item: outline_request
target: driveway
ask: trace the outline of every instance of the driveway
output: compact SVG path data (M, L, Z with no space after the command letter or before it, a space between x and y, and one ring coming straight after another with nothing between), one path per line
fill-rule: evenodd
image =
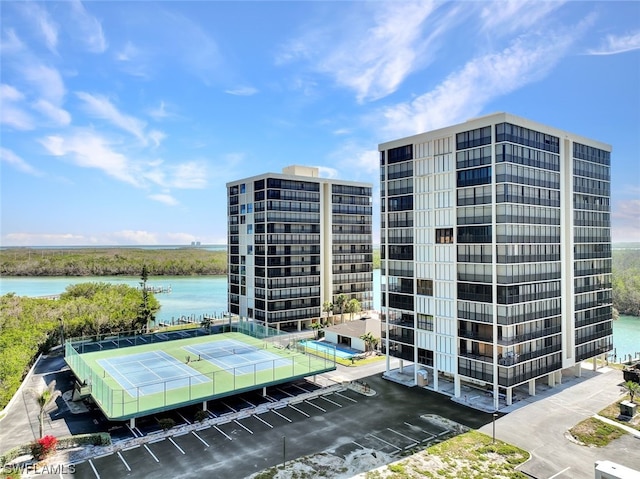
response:
M567 439L564 434L572 427L583 420L592 416L621 397L622 374L619 370L603 368L596 372L583 370L583 377L573 379L538 396L521 400L525 405L496 420L496 438L531 452L532 458L519 469L537 479L570 479L594 477L594 462L600 460L609 460L640 471L640 440L628 434L601 448L592 448L579 445ZM492 424L487 424L479 430L488 435L492 435Z

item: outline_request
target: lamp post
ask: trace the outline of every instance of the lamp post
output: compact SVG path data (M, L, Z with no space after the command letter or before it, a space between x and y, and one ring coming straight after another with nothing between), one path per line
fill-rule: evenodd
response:
M63 354L64 356L64 329L63 318L61 317L58 318L60 324L60 328L61 344Z
M493 431L492 438L492 443L495 444L495 435L496 437L495 429L496 419L498 416L498 415L495 411L492 416L493 416L493 422L492 426Z

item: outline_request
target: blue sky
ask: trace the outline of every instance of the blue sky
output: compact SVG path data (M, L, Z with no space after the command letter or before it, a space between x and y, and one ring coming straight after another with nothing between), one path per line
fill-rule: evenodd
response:
M0 102L1 246L84 245L222 244L226 242L226 182L298 164L318 166L324 176L374 183L375 241L379 240L378 143L502 110L613 145L612 167L613 241L640 241L640 2L385 2L379 1L283 2L0 2L1 51Z

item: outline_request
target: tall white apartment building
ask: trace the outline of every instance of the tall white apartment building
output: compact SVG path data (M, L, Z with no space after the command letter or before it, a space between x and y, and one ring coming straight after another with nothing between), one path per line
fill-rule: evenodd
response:
M283 173L268 173L227 183L228 203L228 301L230 313L262 322L271 327L300 330L323 316L322 306L325 301L334 302L340 294L359 300L362 310L373 309L372 184L319 177L318 167L291 166L283 169Z
M582 360L604 354L612 348L611 238L610 233L610 146L602 143L503 112L478 118L456 125L380 144L381 174L381 206L382 308L385 321L383 345L389 356L401 358L402 367L413 365L416 384L419 370L427 371L429 387L439 391L439 381L454 382L454 396L461 396L461 385L466 384L491 391L496 410L501 396L511 405L514 387L528 385L528 394L535 394L536 379L555 385L561 380L561 369L578 366Z

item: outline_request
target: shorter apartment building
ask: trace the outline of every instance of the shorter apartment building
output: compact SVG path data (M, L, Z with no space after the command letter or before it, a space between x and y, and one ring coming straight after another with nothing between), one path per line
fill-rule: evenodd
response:
M228 204L228 309L232 314L262 322L274 328L302 329L323 316L323 302L334 302L340 294L359 300L363 311L373 307L372 184L319 177L319 168L294 165L284 168L282 173L267 173L227 183Z

